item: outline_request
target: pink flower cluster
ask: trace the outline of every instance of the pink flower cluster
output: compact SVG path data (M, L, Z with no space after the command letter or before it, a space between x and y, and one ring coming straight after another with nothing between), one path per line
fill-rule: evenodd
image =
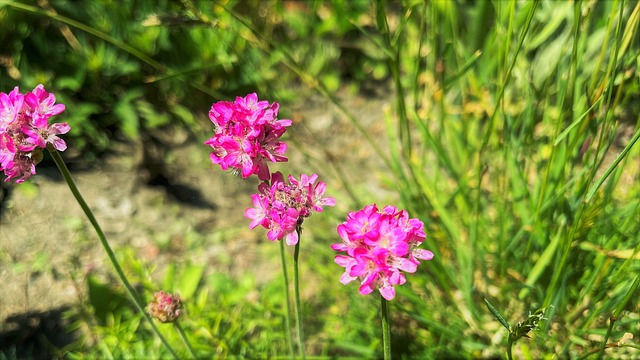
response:
M390 300L395 297L394 285L401 285L407 282L402 271L413 274L417 269L420 260L430 260L434 257L431 251L417 248L426 238L423 222L414 218L409 218L407 211L388 206L379 211L376 204L365 206L361 211L348 213L346 221L338 226L337 231L344 242L331 245L332 250L346 252L346 255L336 255L334 261L339 265L345 267L345 271L341 277L341 283L346 284L356 279L361 280L360 293L366 295L377 289L385 299Z
M4 171L7 181L16 178L15 183L23 182L35 173L35 166L43 159L42 150L49 144L59 151L64 151L67 147L65 141L57 136L66 133L71 129L67 123L49 124L48 120L51 116L59 114L65 110L65 106L61 104L55 104L56 99L55 95L46 91L41 83L33 91L22 94L17 86L8 94L0 92L0 171Z
M303 219L311 215L313 211L321 212L324 206L334 206L336 201L332 198L322 198L326 189L326 185L323 181L316 182L318 174L309 175L301 174L299 181L289 174L289 184L286 183L283 176L279 171L272 175L270 185L265 181L258 186L259 193L251 196L255 208L246 209L245 217L252 219L250 226L251 230L260 224L268 230L268 238L272 241L286 239L287 245L294 245L298 243L298 234L295 227L302 225Z
M230 168L240 170L244 179L256 173L260 180L268 180L270 176L267 160L274 162L284 162L288 160L284 155L287 148L286 144L278 140L293 121L287 119L281 120L277 119L279 104L275 102L269 106L268 101L258 101L257 94L253 93L243 98L238 96L234 102L221 101L213 104L209 113L209 117L215 126L214 135L204 143L214 148L210 156L212 163L219 164L223 170Z

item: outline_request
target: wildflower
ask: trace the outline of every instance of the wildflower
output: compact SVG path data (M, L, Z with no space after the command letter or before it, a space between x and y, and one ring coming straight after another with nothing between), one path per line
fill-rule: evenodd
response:
M269 229L267 236L271 241L284 239L288 245L295 245L298 241L297 227L302 225L304 218L311 216L313 211L321 212L324 206L334 206L336 201L332 198L323 198L327 185L321 181L316 182L318 175L309 176L302 174L299 180L291 175L288 176L288 185L285 181L283 176L279 171L271 175L271 183L263 182L258 187L259 193L251 196L255 208L246 209L245 217L252 219L250 226L251 230L259 225Z
M212 163L219 164L224 171L229 168L238 169L244 179L256 173L260 180L269 180L270 175L267 161L276 162L285 162L289 160L284 155L288 146L283 142L278 141L292 121L287 119L279 120L277 118L279 107L278 103L269 104L268 101L259 101L255 92L243 98L238 96L234 102L221 101L213 104L208 116L215 126L214 135L204 143L214 148L210 155Z
M36 173L35 167L43 158L42 150L49 144L59 151L64 151L67 147L65 141L57 136L69 132L70 126L66 123L49 124L49 118L54 115L58 115L65 110L65 106L61 104L55 104L55 95L46 91L41 83L33 91L22 94L17 86L8 94L0 92L0 171L4 171L7 181L15 178L16 183L21 183Z
M404 273L414 273L421 260L432 260L433 252L417 248L426 238L423 224L420 220L410 218L405 210L400 210L392 206L387 206L380 211L376 204L366 206L360 211L347 213L347 220L336 228L343 242L331 245L332 250L347 253L336 255L334 261L346 269L340 280L345 285L358 278L361 282L360 293L366 295L377 289L385 299L390 300L395 297L394 285L403 285L406 281Z
M172 322L179 318L184 307L178 294L167 293L163 291L159 291L154 294L154 300L147 305L147 312L159 320L160 322L165 323Z

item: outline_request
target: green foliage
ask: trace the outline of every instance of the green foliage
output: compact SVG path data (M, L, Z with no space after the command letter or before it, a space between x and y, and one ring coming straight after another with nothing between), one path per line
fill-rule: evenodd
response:
M418 354L426 357L453 356L442 352L442 344L457 344L458 355L497 354L486 348L492 338L485 325L489 315L481 301L488 293L511 313L549 306L549 321L531 342L538 353L556 353L563 358L576 356L599 343L576 343L574 334L591 333L605 325L596 321L607 317L619 304L638 270L638 188L631 183L620 183L623 172L637 180L638 172L624 164L638 159L638 151L632 149L640 133L635 125L638 108L637 73L639 8L636 3L485 2L473 5L450 2L404 3L400 12L393 14L382 0L376 3L376 30L362 31L383 53L397 93L395 115L388 117L387 130L391 152L377 154L390 164L389 181L397 187L404 206L429 224L430 248L435 250L435 259L422 267L423 276L413 276L407 304L399 303L414 320L428 328L429 337ZM622 131L633 133L620 156L616 139ZM565 331L547 333L552 324ZM466 13L474 14L473 21L463 23ZM622 331L633 332L638 322ZM587 301L588 315L581 314Z
M277 94L280 101L292 98L297 93L290 87L297 75L285 65L293 60L333 91L345 77L364 82L369 66L360 62L371 62L359 47L356 30L349 22L349 17L356 17L368 10L365 2L345 2L305 4L232 1L216 4L209 1L184 2L164 1L129 1L125 7L117 2L103 0L80 6L71 1L55 0L39 7L29 2L3 0L0 4L0 39L4 45L0 54L5 71L0 71L0 84L14 84L28 90L40 83L55 91L59 101L68 106L63 118L73 127L69 135L75 155L91 161L108 150L114 140L136 140L149 130L182 127L198 135L204 126L201 120L213 101L233 98L238 95L257 90L266 96ZM269 39L268 45L251 35L237 17L254 26L262 39ZM337 12L332 6L346 7L347 12Z
M151 130L181 125L197 134L211 102L256 90L266 97L292 101L304 86L319 93L339 107L388 168L385 183L397 191L400 205L427 224L428 241L423 245L435 253L434 259L421 265L391 304L393 355L419 358L494 357L505 353L505 319L519 320L536 309L547 308L541 327L513 346L517 358L579 357L597 353L622 357L638 348L617 342L627 333L637 333L640 323L637 292L640 246L640 189L638 185L640 89L640 4L630 1L521 2L491 1L318 1L312 2L210 1L130 1L127 6L104 0L81 6L69 1L51 0L45 9L6 0L0 0L1 82L30 88L41 82L54 89L67 106L66 119L72 125L74 147L79 153L96 155L108 149L115 136L134 140ZM199 263L167 268L163 288L181 292L187 301L187 316L182 323L199 356L208 357L269 357L287 353L283 328L282 286L278 280L259 286L249 275L235 280L224 274L209 274ZM359 295L353 286L341 286L328 244L335 241L336 216L308 227L324 228L302 247L303 278L314 273L314 296L305 298L307 348L313 355L374 357L381 352L377 303ZM126 357L166 355L134 310L110 301L103 304L90 300L98 346L85 356L83 344L71 357ZM372 138L358 117L338 101L334 90L354 83L362 95L381 88L396 99L386 122L387 139ZM138 276L148 298L156 289L144 264L130 255L125 263ZM381 201L368 191L350 193L357 205ZM176 348L182 347L170 326L162 328ZM89 283L91 293L108 292L108 286ZM484 298L491 298L493 311L487 309ZM500 322L494 318L496 308L502 309ZM100 299L117 299L116 292ZM606 323L615 313L616 323Z
M249 276L237 281L224 274L218 273L203 277L204 266L187 265L183 268L170 267L166 272L163 288L179 293L185 302L186 313L179 319L198 357L213 358L233 356L256 358L279 354L285 352L285 343L282 331L273 331L282 328L283 324L279 286L269 285L259 288ZM151 331L127 300L124 293L90 276L88 280L88 311L92 315L79 313L75 315L85 321L93 333L96 344L87 344L84 338L66 354L72 358L119 358L160 357L168 355L160 343L153 340ZM172 324L159 324L162 333L176 349L183 349L182 356L186 356L186 350ZM128 267L136 268L135 260L129 258L124 264ZM154 288L145 288L148 300L153 296ZM249 300L257 295L259 299ZM99 323L93 323L93 319L97 319ZM82 325L75 323L77 329Z

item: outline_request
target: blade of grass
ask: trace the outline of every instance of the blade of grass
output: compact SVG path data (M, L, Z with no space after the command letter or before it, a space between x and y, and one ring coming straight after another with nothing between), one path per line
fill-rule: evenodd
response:
M563 220L558 228L558 231L537 261L529 273L525 282L526 287L521 290L518 297L521 300L528 296L531 290L531 287L535 285L545 269L550 265L557 252L557 250L564 233L564 226L567 220Z
M622 151L616 158L613 163L609 166L605 172L591 188L586 196L585 201L588 202L592 199L597 190L598 190L620 163L624 159L626 158L633 147L640 137L640 128L638 128L634 134L632 138Z
M585 119L591 112L596 105L604 98L603 95L607 92L605 91L599 95L599 96L591 106L581 115L575 120L564 130L557 137L554 142L554 146L556 146L563 140L567 137L569 133Z

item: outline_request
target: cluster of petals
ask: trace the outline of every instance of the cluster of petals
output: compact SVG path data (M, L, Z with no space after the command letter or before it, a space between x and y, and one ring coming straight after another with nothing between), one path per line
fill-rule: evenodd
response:
M251 196L255 208L246 209L245 217L251 219L250 228L252 229L260 225L269 230L267 235L270 241L285 239L287 245L294 245L298 243L298 236L297 227L302 225L303 219L311 215L313 211L321 212L324 206L335 206L334 198L323 197L326 190L326 184L321 181L316 182L318 175L314 174L310 176L302 174L299 180L289 174L287 183L280 172L272 173L270 184L266 182L261 183L258 188L258 193Z
M67 133L70 129L68 123L49 124L49 118L64 111L66 107L62 104L55 104L56 99L54 94L47 92L40 83L33 91L22 94L17 86L8 94L0 92L0 171L4 172L7 182L14 178L16 183L23 182L35 173L35 167L42 159L42 150L49 144L59 151L64 151L67 147L65 142L58 135Z
M166 293L168 292L160 291L154 294L154 300L148 304L147 309L148 313L163 323L172 322L179 318L184 307L181 299L178 294Z
M271 106L268 101L259 101L255 92L243 97L237 97L234 102L221 101L213 104L208 116L215 126L214 135L204 143L214 148L210 155L212 163L220 165L223 170L231 168L239 171L244 179L256 173L260 180L268 180L270 176L267 161L274 162L284 162L288 160L284 155L288 145L278 140L293 122L287 119L277 120L279 104L274 102Z
M354 280L359 279L361 284L359 290L362 295L367 295L377 289L385 299L390 300L395 297L395 290L394 285L403 285L406 281L404 273L415 273L420 260L432 260L433 252L417 248L426 238L424 225L419 219L409 218L407 210L400 210L392 206L386 206L380 211L376 204L365 206L362 210L348 213L346 221L337 227L338 233L342 239L342 243L330 245L333 250L346 253L346 255L336 255L334 261L346 269L340 280L342 284L347 284Z

